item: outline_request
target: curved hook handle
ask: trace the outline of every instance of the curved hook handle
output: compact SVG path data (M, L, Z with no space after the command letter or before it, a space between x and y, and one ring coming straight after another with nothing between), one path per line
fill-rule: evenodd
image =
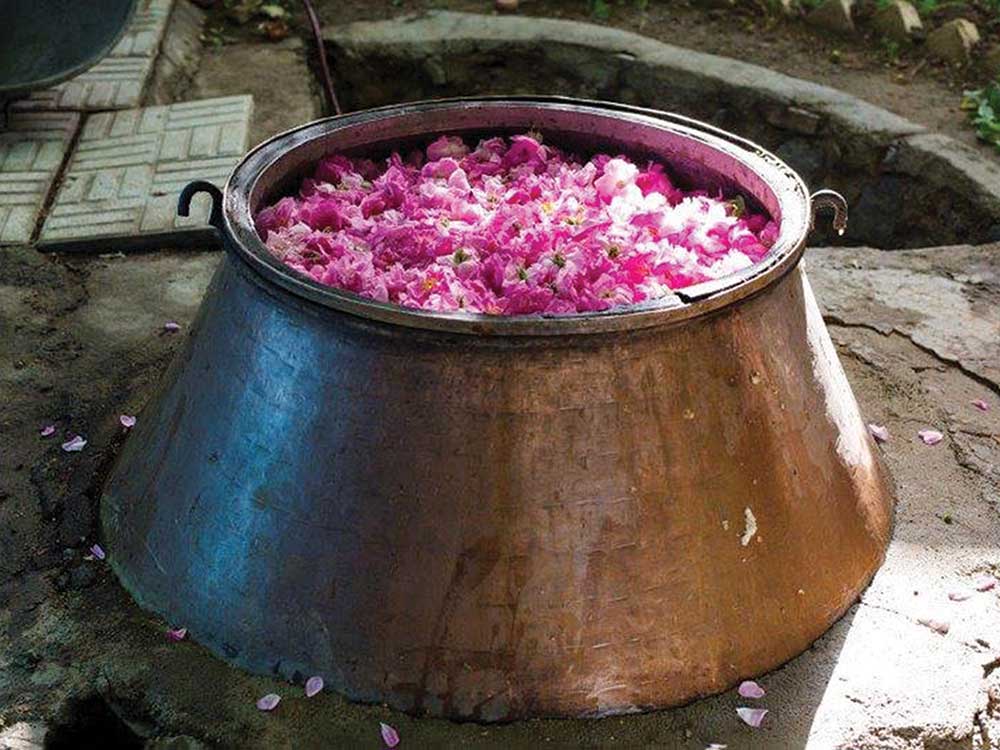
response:
M179 196L177 212L180 216L189 216L191 199L195 195L201 192L208 192L212 199L212 205L209 222L220 234L224 232L224 226L222 210L223 194L214 184L201 180L190 182L184 187Z
M839 235L843 235L846 231L848 220L848 209L846 200L837 192L826 188L813 193L810 197L811 206L810 219L810 230L815 228L816 215L821 210L827 208L833 211L832 225Z

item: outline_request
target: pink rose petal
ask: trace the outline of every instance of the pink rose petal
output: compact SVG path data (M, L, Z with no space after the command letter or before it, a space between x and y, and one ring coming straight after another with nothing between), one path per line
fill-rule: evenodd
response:
M884 426L869 422L868 427L871 434L878 442L883 443L888 441L890 437L888 429Z
M943 435L939 431L929 429L925 430L922 430L917 433L919 437L926 445L931 446L938 444L943 440Z
M324 679L320 676L313 676L308 679L305 684L305 694L307 698L311 698L323 690L324 684Z
M949 592L948 597L951 601L959 602L964 601L968 599L972 596L972 592L965 589L960 589Z
M281 699L279 695L271 693L260 698L256 704L257 708L262 711L271 711L277 707Z
M165 634L167 639L172 642L179 642L184 640L187 635L187 629L183 627L179 628L173 629L168 629Z
M181 327L179 323L172 321L167 321L163 327L164 331L170 333L174 333L179 331ZM270 710L269 708L265 710Z
M727 744L719 743L715 743L713 742L706 746L705 750L727 750L728 746Z
M383 722L380 722L380 726L381 736L386 746L390 748L396 747L400 742L400 738L396 730L391 726Z
M77 435L61 445L62 449L67 452L79 452L86 446L87 440L78 435Z
M740 719L749 726L756 728L760 726L765 717L768 713L768 709L744 707L737 707L736 711Z
M54 434L56 430L55 425L47 425L40 430L41 437L48 437Z
M738 196L682 189L672 183L663 165L604 154L581 159L530 134L483 139L473 149L458 136L443 136L410 157L395 153L379 164L341 154L323 156L297 194L287 196L255 213L256 227L274 257L314 281L386 303L427 310L504 315L561 315L602 310L664 298L668 291L735 274L767 258L779 235L779 224Z
M971 405L978 409L982 411L988 411L990 407L988 403L981 399L976 399L971 401Z
M135 418L130 414L123 414L117 419L126 430L131 430L135 425Z
M947 634L950 629L950 623L944 620L937 619L935 618L925 617L923 618L918 618L918 623L927 627L943 635Z
M976 578L973 583L973 586L977 592L985 592L993 589L996 585L996 578L988 575L984 575Z
M101 560L106 559L106 554L102 547L98 544L93 544L90 549L90 552L94 559Z
M742 682L739 687L738 690L739 695L746 698L758 699L764 697L766 692L759 684L751 680Z

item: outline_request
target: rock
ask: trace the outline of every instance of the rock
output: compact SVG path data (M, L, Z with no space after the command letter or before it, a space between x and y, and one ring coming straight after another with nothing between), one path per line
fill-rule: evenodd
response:
M822 145L818 142L803 138L792 138L779 146L775 153L798 173L806 183L811 185L823 176L824 170L824 157Z
M873 25L883 36L898 42L906 42L922 30L922 24L918 12L914 6L906 0L892 0L890 4L879 10L873 18Z
M166 736L153 738L147 741L144 746L144 750L207 750L208 746L195 738L187 735L178 735L174 736Z
M496 10L502 13L510 13L518 11L519 0L495 0L495 6Z
M817 113L795 106L771 107L766 110L765 115L767 122L776 127L805 135L815 135L820 130L823 118Z
M944 248L884 251L854 248L810 250L808 272L826 316L835 318L845 326L869 326L884 335L894 332L908 338L924 352L933 354L939 361L957 363L965 373L983 383L1000 385L1000 307L991 302L1000 294L1000 265L995 261L996 246L983 245L978 247L955 246ZM964 393L959 402L961 413L975 418ZM986 440L993 430L976 425L972 431ZM954 277L961 274L978 276L975 282L959 282ZM991 515L991 523L1000 523L1000 516ZM978 454L978 460L988 460L988 454ZM947 533L957 533L955 527L949 527Z
M850 207L848 230L848 239L863 237L865 241L879 247L892 247L904 194L904 184L901 177L894 175L883 175L876 182L865 185L856 204Z
M807 23L821 29L840 34L854 33L855 28L852 16L853 0L826 0L809 14L806 19Z
M947 234L940 234L941 223L935 202L915 202L908 204L905 219L925 236L949 237L948 242L962 241L966 237L979 237L992 225L1000 222L1000 166L994 158L984 158L982 150L937 133L925 133L901 140L891 166L887 165L892 172L899 173L921 180L925 186L940 186L968 201L969 209L948 219Z
M965 19L956 19L943 25L929 34L927 38L927 46L931 55L943 61L954 64L965 64L969 62L972 48L979 42L980 38L977 27L971 22Z
M43 724L35 723L19 722L0 730L0 750L40 750L44 747L48 728Z
M976 65L980 72L986 77L991 79L1000 75L1000 45L993 45L977 58Z
M955 2L939 3L935 9L929 13L929 21L933 26L938 26L955 19L964 18L974 14L976 12L970 4L963 2Z

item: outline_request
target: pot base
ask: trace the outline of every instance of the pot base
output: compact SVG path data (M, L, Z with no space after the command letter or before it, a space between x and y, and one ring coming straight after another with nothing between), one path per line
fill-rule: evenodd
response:
M476 337L411 330L323 310L272 288L232 255L217 273L183 355L178 357L161 393L130 435L102 500L104 534L113 567L137 600L225 658L249 670L296 679L315 673L348 697L433 716L490 721L532 717L605 715L678 705L772 669L804 650L850 606L878 568L890 537L893 498L804 275L795 269L761 293L714 314L630 333L544 337Z

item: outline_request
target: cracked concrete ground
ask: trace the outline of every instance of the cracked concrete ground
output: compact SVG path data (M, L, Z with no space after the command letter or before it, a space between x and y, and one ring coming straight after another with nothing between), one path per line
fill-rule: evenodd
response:
M0 748L37 748L46 733L51 747L86 747L83 737L101 737L104 746L275 748L380 747L378 723L386 720L399 730L405 747L655 747L699 750L712 741L742 748L1000 748L1000 591L974 592L966 601L950 601L948 593L970 588L977 576L1000 571L1000 245L887 252L870 249L813 249L806 256L808 271L866 420L886 425L892 436L881 450L898 488L897 524L885 564L859 602L807 652L759 680L769 692L760 703L771 712L756 731L739 722L733 708L747 702L731 692L669 711L600 720L520 722L493 727L411 718L378 706L357 706L327 691L306 702L301 686L240 673L192 642L168 643L164 623L135 606L103 564L83 559L97 535L96 506L101 481L125 436L116 418L122 413L142 414L162 371L178 349L220 256L213 252L163 252L104 258L52 258L24 246L4 250L0 267L0 545ZM258 95L255 135L262 138L306 115ZM232 66L222 59L204 66L195 87L204 93L242 93L247 82L230 77ZM270 691L285 698L275 713L259 713L253 702ZM294 50L282 49L275 76L295 77L288 66L302 62ZM90 441L81 453L63 453L58 444L77 431ZM919 429L938 428L946 439L930 448L916 438ZM946 635L920 623L931 619L949 623ZM57 434L43 440L38 428L54 422ZM182 324L178 334L163 332L168 319ZM303 107L312 95L306 91L291 96ZM986 400L989 412L972 407L973 399ZM249 54L237 47L212 54Z

